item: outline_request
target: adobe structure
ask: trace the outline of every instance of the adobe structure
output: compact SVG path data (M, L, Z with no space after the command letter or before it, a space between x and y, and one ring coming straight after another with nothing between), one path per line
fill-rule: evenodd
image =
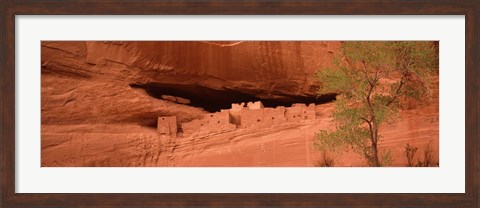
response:
M157 131L159 135L164 135L172 137L176 137L177 133L177 120L176 116L168 116L166 117L158 117L157 127Z
M228 130L236 130L236 125L231 122L231 116L229 110L221 110L221 112L207 114L201 119L196 119L186 123L181 124L182 129L184 134L192 134L197 132L210 133Z
M274 108L264 108L262 102L258 101L256 102L252 102L236 104L232 104L230 109L221 110L220 112L206 114L202 119L196 119L179 125L184 135L197 134L208 134L218 132L232 131L238 128L259 127L266 127L281 124L287 122L314 119L316 118L314 103L308 105L301 103L294 104L290 107L285 107L281 106ZM171 116L169 117L159 117L158 122L158 131L160 135L177 136L177 120L175 116Z

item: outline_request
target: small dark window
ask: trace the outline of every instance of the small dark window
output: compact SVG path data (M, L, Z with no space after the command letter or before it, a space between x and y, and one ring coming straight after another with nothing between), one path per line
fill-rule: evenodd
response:
M220 123L220 121L217 121L217 123Z
M272 120L274 120L274 117L272 117Z
M165 118L162 118L162 120L165 120Z
M257 119L257 122L260 122L260 119Z
M203 126L203 124L200 125Z
M303 112L306 113L306 111Z
M293 118L297 117L295 116L294 114Z
M213 117L213 115L210 115L210 117Z

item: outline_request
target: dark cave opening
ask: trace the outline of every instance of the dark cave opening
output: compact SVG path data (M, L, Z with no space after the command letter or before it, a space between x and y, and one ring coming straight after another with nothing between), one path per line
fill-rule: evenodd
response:
M187 99L191 102L185 104L190 106L199 107L209 112L217 112L223 109L230 109L232 103L236 103L261 101L265 107L273 107L282 106L289 107L295 103L303 103L308 104L312 103L319 104L327 103L335 100L336 94L328 94L317 97L313 96L312 97L304 96L291 96L283 95L281 98L269 99L260 98L252 94L242 92L228 89L219 90L193 84L180 84L158 83L147 83L145 84L129 84L133 88L137 88L144 89L148 95L158 99L164 99L165 95L178 97Z

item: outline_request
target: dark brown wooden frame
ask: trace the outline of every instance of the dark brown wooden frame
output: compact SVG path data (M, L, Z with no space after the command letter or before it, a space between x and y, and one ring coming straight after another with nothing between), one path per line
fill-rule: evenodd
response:
M479 49L480 5L479 0L423 0L419 1L403 0L351 0L335 1L331 0L317 1L275 1L261 0L240 2L240 1L213 0L200 2L194 1L151 1L79 0L75 1L43 0L2 0L0 9L1 21L1 46L0 95L1 123L0 127L1 163L1 207L36 206L48 207L85 206L149 206L245 206L272 206L361 207L479 207L479 116ZM466 147L465 194L61 194L25 194L15 193L15 47L15 15L153 15L188 14L233 15L237 14L288 15L466 15Z

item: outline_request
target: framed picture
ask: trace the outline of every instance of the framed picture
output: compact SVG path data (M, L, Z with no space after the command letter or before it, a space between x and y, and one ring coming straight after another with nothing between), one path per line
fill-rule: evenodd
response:
M152 1L146 2L98 1L7 1L1 3L2 24L1 93L1 155L2 207L135 206L163 207L188 206L221 206L410 207L478 207L478 115L479 27L480 3L471 1L414 2L408 1L350 1L344 2L316 1L261 1L239 2L217 1Z

